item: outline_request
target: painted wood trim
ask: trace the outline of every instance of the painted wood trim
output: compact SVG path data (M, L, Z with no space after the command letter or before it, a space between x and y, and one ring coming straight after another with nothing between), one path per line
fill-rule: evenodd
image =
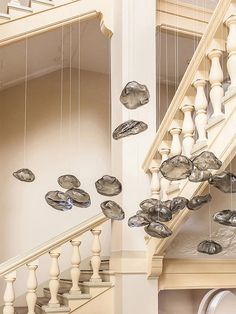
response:
M155 155L162 141L176 114L179 109L181 103L186 95L188 88L190 87L195 75L197 72L202 61L205 56L207 47L209 46L217 31L220 25L223 21L225 15L231 3L231 0L220 0L214 12L206 30L197 48L183 77L164 118L155 137L154 141L153 141L142 166L144 171L148 172L151 162Z
M236 260L230 259L216 259L208 258L206 259L165 259L163 263L163 271L159 279L159 290L182 289L200 289L223 288L236 288Z
M0 25L0 46L12 43L12 42L44 32L79 20L86 20L97 16L100 20L100 25L102 33L107 37L111 37L113 32L113 14L112 1L106 0L75 0L75 1L43 11L34 13L5 23Z
M99 214L95 216L68 230L46 242L33 249L15 257L8 260L0 265L0 277L1 277L15 270L21 266L27 264L43 255L73 239L81 235L90 230L99 226L104 223L109 219L102 214Z

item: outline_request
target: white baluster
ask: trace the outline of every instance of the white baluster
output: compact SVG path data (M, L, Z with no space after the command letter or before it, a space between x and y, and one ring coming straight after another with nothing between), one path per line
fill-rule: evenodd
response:
M221 110L222 104L222 99L224 95L224 92L222 87L223 77L223 71L221 66L220 59L222 55L222 51L220 50L212 50L208 55L208 56L211 61L211 67L209 76L209 80L211 84L211 86L210 97L213 109L213 113L212 117L222 115L222 108Z
M27 264L27 265L29 272L29 274L27 284L27 291L26 300L28 308L28 314L35 314L35 307L37 299L36 291L37 287L37 283L36 270L38 267L38 260L37 260Z
M59 266L58 259L60 255L60 247L49 252L51 259L50 275L49 288L51 296L50 300L48 305L51 307L58 307L60 306L57 295L58 294L59 286L59 279L60 271Z
M227 67L231 82L231 84L229 88L236 88L236 70L235 72L236 66L236 15L229 17L226 22L227 27L229 28L229 32L227 40L227 51L229 55L228 58Z
M182 149L180 139L181 128L173 128L169 130L170 135L171 133L172 139L170 150L170 158L171 156L180 155L182 151Z
M159 172L159 163L161 163L157 160L155 159L153 160L152 161L149 169L150 171L152 176L151 181L151 197L155 199L160 199L160 179L158 174Z
M79 283L80 273L80 262L81 264L80 250L79 248L81 244L80 238L76 238L70 241L73 247L73 249L71 261L72 266L71 268L71 272L72 286L70 290L70 294L80 294L81 292L81 290L78 284Z
M102 281L100 276L99 273L99 272L101 261L100 255L101 251L101 246L99 237L101 233L101 230L94 228L96 229L92 229L91 231L94 237L93 239L92 250L92 255L91 262L93 273L92 277L91 277L90 281Z
M4 301L3 314L14 314L14 305L15 297L14 288L13 284L16 278L16 272L12 272L12 273L7 274L4 278L6 282L6 288L4 294L4 298L3 296Z
M194 133L194 124L192 116L192 111L194 110L194 106L186 104L187 105L183 105L181 109L184 114L183 127L182 125L183 141L182 146L183 155L189 157L191 156L191 152L194 144L194 137L193 139Z
M162 195L162 200L164 201L168 199L168 197L167 192L169 187L170 181L166 179L162 176L160 179L160 183ZM162 163L169 158L168 157L170 150L167 146L162 144L159 150L159 152L162 157Z
M205 142L207 141L206 132L205 128L207 124L207 114L206 109L207 111L208 102L205 93L205 89L206 81L204 80L196 80L193 85L196 89L196 94L194 107L196 112L195 123L198 134L198 138L196 142Z

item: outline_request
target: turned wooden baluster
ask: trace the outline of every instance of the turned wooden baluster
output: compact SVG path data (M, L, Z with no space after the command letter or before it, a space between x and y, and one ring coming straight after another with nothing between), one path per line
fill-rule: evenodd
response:
M59 266L58 259L60 255L60 247L49 252L51 258L51 262L50 273L49 272L50 277L49 284L49 288L51 296L50 300L48 305L51 307L59 307L60 305L57 296L59 288L59 279L60 271Z
M158 160L154 159L155 160L152 160L149 170L150 170L152 176L151 179L151 198L158 199L160 199L160 179L158 174L159 172L159 166L160 162Z
M198 79L200 80L196 80L193 84L196 89L196 94L195 101L194 105L196 113L195 122L196 128L198 133L198 137L196 142L203 142L207 141L206 131L205 128L207 124L207 110L208 102L205 93L205 88L206 82L207 81L203 80Z
M16 272L12 272L12 273L7 274L4 278L6 282L6 288L4 294L4 298L3 296L4 301L3 314L14 314L14 306L13 306L15 299L14 287L13 284L16 278Z
M38 260L36 260L32 262L27 264L28 270L29 270L29 274L27 284L27 291L26 300L28 308L28 314L35 314L35 307L37 299L36 291L37 287L37 283L36 270L38 267Z
M182 150L180 139L181 128L178 128L174 127L169 130L169 134L170 133L172 137L172 141L170 149L170 153L169 157L181 154Z
M236 66L236 16L234 15L227 19L226 24L229 29L229 32L227 40L227 50L228 54L229 54L227 63L227 67L231 82L231 84L229 88L236 88L236 70L235 72Z
M195 106L186 104L187 105L183 105L181 109L184 114L184 117L182 129L183 136L182 151L185 156L189 157L191 156L191 152L194 144L194 124L192 116L192 113L194 109L194 107Z
M208 56L211 61L211 67L209 76L209 80L211 84L210 97L213 109L213 113L212 117L222 115L222 108L221 110L222 104L222 99L224 95L224 91L222 86L223 78L223 71L221 66L220 59L222 55L222 51L220 50L212 50L208 55Z
M162 200L164 201L168 199L168 197L167 192L169 187L170 181L169 181L162 176L160 179L160 183L162 195ZM163 162L168 159L168 156L170 152L170 149L166 146L164 145L160 147L159 152L162 157L161 161Z
M70 294L80 294L81 292L81 290L79 286L80 270L81 257L80 256L80 250L79 248L81 244L80 238L76 238L70 241L72 245L73 249L71 261L72 266L71 268L71 272L72 286L70 290Z
M102 281L101 276L100 278L99 272L101 261L100 255L101 251L101 246L99 237L101 233L101 231L102 230L94 228L96 229L92 229L91 231L94 237L93 239L92 250L92 255L91 262L93 273L93 274L91 277L90 281Z

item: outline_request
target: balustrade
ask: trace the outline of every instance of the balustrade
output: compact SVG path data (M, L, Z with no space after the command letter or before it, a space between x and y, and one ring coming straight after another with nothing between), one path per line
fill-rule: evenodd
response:
M60 255L60 247L49 252L51 259L51 265L49 275L50 276L49 287L51 297L48 305L51 307L58 307L60 306L59 301L57 296L59 288L59 278L60 272L58 260Z
M16 273L14 272L7 274L4 278L6 282L6 288L4 294L3 300L4 300L3 314L14 314L14 305L15 297L14 288L13 284L16 279Z
M227 45L228 59L227 66L228 72L231 82L229 89L236 88L236 70L235 72L236 64L236 15L233 15L229 17L226 22L226 26L230 29L229 30L227 41Z
M101 261L100 252L101 254L101 245L99 237L101 233L101 230L99 229L92 229L91 232L94 238L93 237L92 251L92 255L91 262L93 273L91 278L90 281L102 281L101 276L100 278L99 272Z
M183 141L182 145L183 155L190 157L194 143L194 122L192 117L192 113L194 109L194 106L192 105L186 104L181 107L182 112L184 113L184 117L182 129L183 137Z
M37 299L36 291L37 287L37 282L36 271L38 267L38 260L37 260L27 264L27 265L29 272L27 284L27 291L26 300L28 308L28 313L26 314L35 314L35 307Z
M169 157L177 155L180 155L182 151L182 146L180 140L181 128L175 127L171 128L169 131L170 135L171 133L172 139L170 150L170 154Z
M72 240L71 239L72 248L73 246L73 251L71 261L72 266L71 268L71 272L72 286L70 290L71 295L72 294L81 293L81 290L79 286L80 270L80 264L81 260L79 246L80 248L81 243L80 238L76 238Z
M162 197L160 198L164 201L168 199L167 191L168 191L169 186L170 182L162 176L160 179L160 182ZM162 163L169 158L170 149L166 143L164 142L163 141L159 150L159 152L162 157L161 161Z
M160 161L156 160L153 160L149 169L151 173L151 198L158 199L160 199L160 186L159 169Z

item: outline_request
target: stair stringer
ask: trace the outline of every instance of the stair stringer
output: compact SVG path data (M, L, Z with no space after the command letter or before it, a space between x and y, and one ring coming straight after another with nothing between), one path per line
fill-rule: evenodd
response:
M227 94L224 98L223 104L225 108L225 119L220 121L220 122L208 131L209 138L207 150L212 152L222 161L223 165L219 171L223 171L229 164L236 154L236 109L235 105L236 99L236 89L232 90L229 90ZM162 239L153 238L149 238L148 243L148 278L155 277L158 275L156 265L160 258L165 255L165 252L180 230L183 225L192 214L192 211L185 209L174 216L172 220L166 225L171 229L173 233L171 237ZM187 180L186 180L174 196L180 195L190 199L195 195L200 194L204 191L208 184L207 181L200 183L193 183ZM215 134L212 136L211 132ZM160 273L159 268L158 271Z

